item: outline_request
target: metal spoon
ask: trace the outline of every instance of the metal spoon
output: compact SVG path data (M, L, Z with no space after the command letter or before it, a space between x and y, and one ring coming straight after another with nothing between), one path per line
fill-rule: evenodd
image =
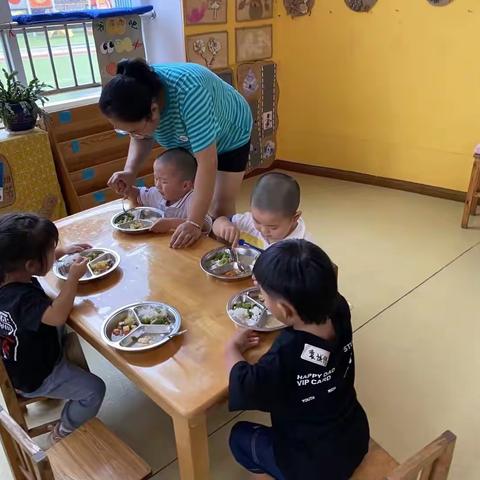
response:
M173 334L168 335L167 338L171 339L171 338L182 335L188 331L187 329L180 331Z
M237 265L237 266L241 273L245 273L247 271L245 266L239 261L238 257L238 253L235 248L231 247L230 248L231 255L233 259L233 260Z

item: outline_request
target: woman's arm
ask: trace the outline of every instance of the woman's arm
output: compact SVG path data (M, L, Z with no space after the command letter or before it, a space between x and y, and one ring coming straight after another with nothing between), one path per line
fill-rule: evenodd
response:
M215 143L205 149L195 154L198 164L194 187L194 191L192 195L192 202L188 214L188 220L179 226L175 231L171 240L171 246L174 248L180 248L187 247L195 243L201 237L201 229L194 225L202 226L204 222L205 217L208 212L213 196L215 186L217 167L217 151Z
M133 185L137 176L141 166L148 157L153 147L154 141L153 139L139 139L131 138L130 141L128 154L126 163L123 171L114 173L108 182L108 185L114 189L119 194L124 194L125 190Z

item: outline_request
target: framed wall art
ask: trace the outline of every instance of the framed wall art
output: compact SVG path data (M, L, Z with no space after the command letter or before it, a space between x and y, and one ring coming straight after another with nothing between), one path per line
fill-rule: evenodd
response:
M218 24L222 24L227 22L227 0L184 0L184 19L185 25L195 25Z
M287 14L293 18L298 17L309 15L311 14L315 1L316 0L284 0L284 6L287 12Z
M241 28L236 29L236 59L237 63L250 61L263 60L271 58L273 53L272 38L272 25L262 25L264 26Z
M187 36L186 39L186 54L187 62L191 62L200 64L212 69L224 69L228 67L228 34L225 30L224 32L213 32Z
M352 10L356 12L367 12L371 10L375 4L376 4L377 0L345 0L346 5Z
M227 83L232 86L236 86L234 84L234 77L233 70L230 68L226 68L228 69L220 70L215 72L221 79Z
M273 0L236 0L236 19L238 22L259 20L265 19L269 19L273 17Z

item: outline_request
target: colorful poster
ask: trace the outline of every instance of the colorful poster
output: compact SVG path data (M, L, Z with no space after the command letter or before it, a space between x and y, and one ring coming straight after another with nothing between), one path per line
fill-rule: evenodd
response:
M29 0L30 5L32 9L36 9L39 8L43 9L52 8L52 0Z
M142 34L141 19L139 15L128 15L122 16L98 19L93 21L93 29L99 67L103 86L116 74L117 65L121 60L139 58L145 58L145 51Z

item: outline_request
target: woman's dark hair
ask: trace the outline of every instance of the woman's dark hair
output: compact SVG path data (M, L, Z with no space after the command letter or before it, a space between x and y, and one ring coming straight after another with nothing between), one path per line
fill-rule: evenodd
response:
M273 297L284 299L293 306L304 323L309 324L324 324L334 311L338 296L336 275L331 261L326 253L320 248L312 243L305 240L284 240L273 245L260 255L255 264L253 272L256 280L265 292Z
M57 245L59 236L58 231L54 223L47 219L34 214L22 214L14 213L0 216L0 283L4 282L6 274L17 270L23 268L26 262L30 260L34 260L39 261L43 268L46 268L48 251Z
M99 102L100 109L105 116L127 122L137 122L150 117L152 101L156 100L163 88L160 78L150 66L143 59L136 59L132 60L123 60L117 64L117 73L105 86L102 90Z

